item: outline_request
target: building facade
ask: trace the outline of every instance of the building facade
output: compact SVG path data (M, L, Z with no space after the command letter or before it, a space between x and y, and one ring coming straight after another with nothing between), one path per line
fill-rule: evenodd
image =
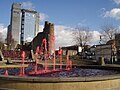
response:
M13 49L15 48L17 44L22 44L23 46L25 42L28 42L32 40L37 34L39 30L39 13L37 11L26 9L21 8L21 4L19 4L13 3L12 5L11 12L11 16L10 25L8 27L7 42L8 46L9 44L12 50Z
M96 60L99 60L100 57L103 57L109 61L111 60L112 54L112 46L111 45L103 44L101 45L96 45L95 53L96 57Z
M62 47L62 49L63 53L61 54L66 55L67 55L68 52L69 56L77 55L79 51L79 49L78 51L79 46L68 46L66 47Z
M117 56L118 61L120 61L120 34L116 34L115 37L115 44L116 48Z

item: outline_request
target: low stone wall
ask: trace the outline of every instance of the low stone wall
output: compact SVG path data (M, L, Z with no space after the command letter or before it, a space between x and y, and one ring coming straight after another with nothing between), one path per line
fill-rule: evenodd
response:
M97 64L99 63L94 60L88 60L84 59L82 60L72 60L73 64L82 65L99 65Z
M11 76L5 77L7 76L0 76L0 88L2 88L2 90L120 90L120 75L115 75L117 76L103 76L99 77L101 76L93 77L82 77L66 78L48 78L42 77L44 78L40 77L25 77Z

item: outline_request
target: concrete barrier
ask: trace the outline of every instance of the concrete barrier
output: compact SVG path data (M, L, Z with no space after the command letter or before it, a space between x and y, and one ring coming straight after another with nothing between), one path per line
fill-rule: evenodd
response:
M56 77L58 78L54 77L40 77L26 76L22 77L18 76L8 76L0 75L0 90L120 90L120 74L116 74L114 75L97 76L85 77ZM107 65L107 64L103 66L99 65L89 65L77 66L77 68L89 68L93 69L108 70L116 70L120 71L120 66L118 65L111 64Z
M82 77L66 78L54 78L38 77L27 77L11 76L6 77L4 76L0 76L0 88L6 88L1 90L8 90L6 89L11 90L120 90L120 75L115 75L117 76L111 75L108 76L104 76L100 77L101 76L93 77Z

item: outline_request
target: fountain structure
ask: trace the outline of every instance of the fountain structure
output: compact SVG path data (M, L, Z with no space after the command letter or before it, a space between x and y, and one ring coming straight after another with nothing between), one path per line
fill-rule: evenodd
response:
M12 50L8 51L2 50L4 51L0 51L0 59L4 59L5 56L7 56L11 59L12 57L12 62L7 58L9 60L5 61L0 61L0 89L3 90L120 90L120 66L118 65L107 65L103 64L99 65L98 64L94 65L82 65L75 63L73 63L71 59L69 57L69 52L66 53L65 63L63 63L63 58L62 51L61 47L58 52L58 56L56 56L55 47L54 25L45 21L45 26L43 32L39 33L38 34L32 41L33 47L31 48L35 51L33 56L34 56L33 60L29 60L27 56L31 53L21 50L23 51L14 51ZM19 3L18 5L13 5L13 9L19 13L22 11L32 12L23 8L21 11ZM20 26L20 18L20 14L16 14L12 9L14 15L17 20L13 20L14 23L14 21L19 21L17 22ZM38 14L37 12L31 11L34 12L37 18L36 21L36 28L39 25ZM21 21L22 25L21 26L22 35L23 34L24 28L23 29L24 23ZM12 24L15 31L18 31L20 30L16 30L16 22L15 22L15 26ZM22 12L23 16L21 20L23 20L24 22L24 12ZM8 45L11 40L12 39L8 38ZM22 39L21 43L24 44L23 41ZM18 29L20 29L19 27L18 25ZM18 36L19 36L19 32L18 32ZM17 45L12 45L15 46Z
M113 90L119 90L120 88L119 83L120 85L120 70L120 66L104 65L100 66L101 65L92 65L86 66L88 65L82 66L76 64L72 65L72 60L70 60L69 55L69 53L67 53L66 58L66 63L63 63L62 60L62 50L61 48L58 52L59 58L59 63L56 62L55 46L54 48L54 52L52 56L51 63L48 62L50 57L48 52L47 49L47 42L45 37L42 41L42 44L36 48L35 56L35 60L31 61L25 60L26 55L25 51L22 51L21 56L22 58L20 62L14 62L11 64L0 65L0 88L3 90L9 89L10 90L28 90L26 89L33 90L61 90L65 89L76 90L108 90L106 89ZM42 56L43 58L43 62L45 63L40 63L40 59L39 56Z

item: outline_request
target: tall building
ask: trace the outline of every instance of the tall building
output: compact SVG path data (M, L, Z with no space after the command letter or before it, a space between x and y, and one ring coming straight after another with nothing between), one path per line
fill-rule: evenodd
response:
M7 41L8 45L10 45L11 49L13 49L18 45L16 44L20 44L24 45L27 42L31 42L32 40L37 34L39 30L39 13L37 11L26 9L21 8L21 4L12 3L14 4L12 4L11 13L11 19L10 24L8 28Z
M13 4L11 10L11 18L10 25L8 31L10 35L9 36L8 34L9 38L8 37L9 41L7 40L11 46L11 48L16 47L14 46L18 43L19 45L20 36L19 38L20 32L20 22L21 24L20 20L21 21L20 19L21 15L20 17L21 13L21 4Z

